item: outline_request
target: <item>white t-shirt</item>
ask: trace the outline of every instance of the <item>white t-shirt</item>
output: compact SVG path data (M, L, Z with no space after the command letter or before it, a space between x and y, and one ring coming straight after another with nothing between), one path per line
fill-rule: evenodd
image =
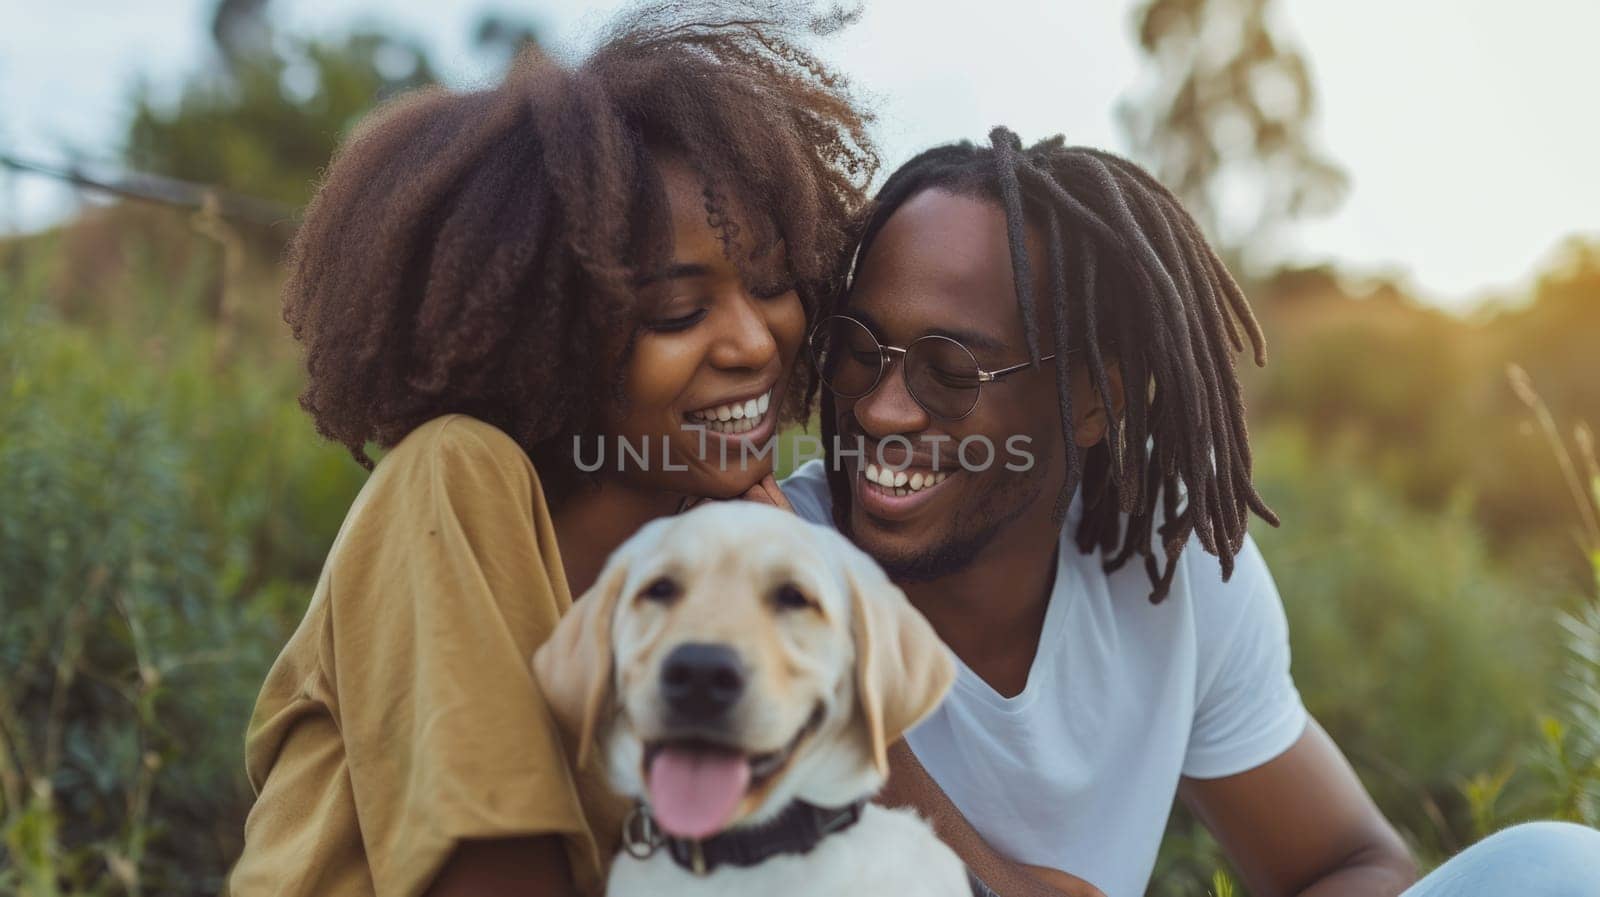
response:
M1055 583L1025 689L1015 697L1004 698L959 660L957 681L941 707L907 736L914 753L976 829L996 848L1019 862L1052 867L1086 879L1111 897L1140 897L1148 883L1180 777L1219 778L1252 769L1282 754L1299 738L1309 721L1291 677L1287 625L1277 589L1256 545L1247 538L1230 581L1222 583L1218 561L1194 540L1184 549L1169 597L1160 605L1149 604L1150 583L1140 562L1130 562L1114 574L1103 573L1099 554L1082 555L1070 537L1082 512L1075 501L1064 530ZM798 513L811 522L833 525L823 463L812 460L780 485Z

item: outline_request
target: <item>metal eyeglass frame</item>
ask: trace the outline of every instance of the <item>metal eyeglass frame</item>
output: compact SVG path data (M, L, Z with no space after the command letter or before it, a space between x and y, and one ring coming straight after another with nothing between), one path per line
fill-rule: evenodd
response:
M836 395L849 399L860 399L874 392L892 363L892 356L898 356L903 360L911 348L924 341L935 340L947 342L957 347L971 360L977 373L977 381L971 406L959 416L941 414L928 406L915 392L907 380L907 392L922 409L936 418L952 421L962 420L971 415L981 398L981 384L996 382L1007 376L1033 366L1031 361L992 370L985 370L966 346L956 339L938 334L926 334L914 340L906 347L898 347L884 344L863 321L847 315L830 315L819 322L813 329L808 345L813 364L823 384ZM848 321L862 329L879 348L879 367L871 386L858 394L850 395L838 390L822 372L823 367L817 355L817 335L835 319ZM1040 364L1057 358L1054 352L1039 359Z

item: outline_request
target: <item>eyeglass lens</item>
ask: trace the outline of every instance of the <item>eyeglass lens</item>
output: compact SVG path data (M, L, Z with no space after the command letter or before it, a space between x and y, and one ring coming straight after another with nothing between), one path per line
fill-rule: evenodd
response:
M974 357L961 343L943 336L929 335L915 340L907 349L903 360L906 386L915 401L932 414L947 418L965 417L976 404L979 391L979 367ZM835 315L822 322L813 334L811 347L818 370L825 384L843 398L859 398L868 394L876 387L884 372L886 355L881 344L866 326L853 318Z

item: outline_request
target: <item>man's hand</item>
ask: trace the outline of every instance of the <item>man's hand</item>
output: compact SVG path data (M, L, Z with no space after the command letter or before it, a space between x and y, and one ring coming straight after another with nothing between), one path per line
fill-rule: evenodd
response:
M981 881L1000 897L1106 897L1095 886L1073 875L1054 869L1017 863L999 854L985 841L922 766L903 738L889 748L890 774L888 782L877 798L878 803L888 806L907 806L918 810L930 823L940 838L946 842Z

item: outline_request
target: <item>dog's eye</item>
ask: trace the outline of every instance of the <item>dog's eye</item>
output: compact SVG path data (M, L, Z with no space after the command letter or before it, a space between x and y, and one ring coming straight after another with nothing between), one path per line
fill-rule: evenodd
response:
M680 592L679 586L673 579L663 576L654 580L641 592L641 596L656 601L667 602L677 597Z
M774 595L774 600L779 609L790 610L802 610L812 607L812 601L798 588L791 584L785 584L777 589Z

